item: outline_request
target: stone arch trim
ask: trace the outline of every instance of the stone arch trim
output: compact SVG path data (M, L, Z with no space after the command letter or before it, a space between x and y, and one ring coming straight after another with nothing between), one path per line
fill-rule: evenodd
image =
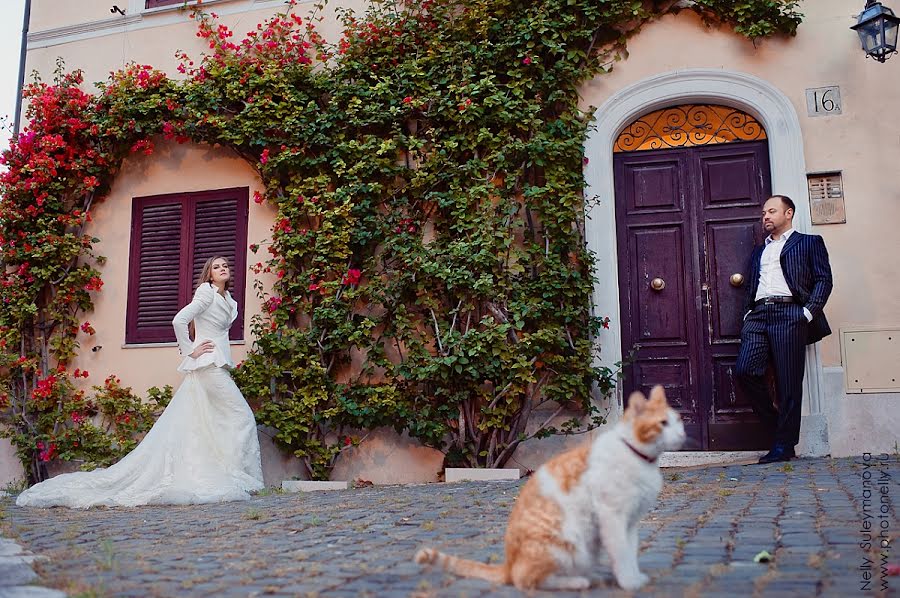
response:
M613 145L621 130L642 114L680 103L716 103L740 109L752 115L764 125L768 136L773 191L791 196L797 205L794 227L803 233L811 229L802 134L798 116L789 99L773 85L753 75L734 71L707 69L686 69L656 75L642 80L622 89L607 99L597 110L584 147L587 159L585 197L597 203L589 211L586 227L587 245L596 255L595 281L593 296L595 313L611 317L611 327L597 335L602 349L598 365L614 368L622 360L618 280L613 159ZM822 368L817 345L810 345L807 350L804 395L810 414L822 414Z

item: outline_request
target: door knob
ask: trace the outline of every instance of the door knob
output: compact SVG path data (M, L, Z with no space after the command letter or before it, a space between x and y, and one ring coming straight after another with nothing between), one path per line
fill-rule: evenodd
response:
M730 283L733 287L737 288L742 286L744 282L744 277L741 273L736 273L731 275L730 279Z
M655 291L660 291L664 289L666 285L665 281L662 278L658 277L652 280L650 284L651 288Z

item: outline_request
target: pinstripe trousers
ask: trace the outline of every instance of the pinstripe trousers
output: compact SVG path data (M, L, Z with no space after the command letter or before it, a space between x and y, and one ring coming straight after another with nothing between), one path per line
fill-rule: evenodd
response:
M802 386L805 368L805 352L808 330L808 322L800 305L795 303L772 303L757 305L745 318L741 333L741 343L735 369L736 379L759 418L773 431L776 445L791 448L798 443L801 422ZM766 370L770 363L774 371L778 409L774 408L765 379Z

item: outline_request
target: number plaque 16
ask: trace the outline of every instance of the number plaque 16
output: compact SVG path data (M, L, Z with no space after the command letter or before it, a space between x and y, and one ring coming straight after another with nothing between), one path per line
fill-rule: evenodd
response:
M833 86L829 87L823 87L806 89L806 99L808 116L812 117L838 115L842 113L840 90L839 86Z

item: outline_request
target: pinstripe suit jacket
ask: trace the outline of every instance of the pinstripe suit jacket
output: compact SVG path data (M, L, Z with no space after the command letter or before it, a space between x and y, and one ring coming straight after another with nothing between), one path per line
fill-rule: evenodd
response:
M780 256L781 268L792 295L797 303L807 308L813 317L808 332L807 343L811 344L830 334L831 330L824 314L823 309L832 290L833 282L827 249L821 236L804 234L794 231L786 241ZM765 244L755 246L750 260L749 269L750 275L745 308L745 312L752 309L759 283L762 254Z

